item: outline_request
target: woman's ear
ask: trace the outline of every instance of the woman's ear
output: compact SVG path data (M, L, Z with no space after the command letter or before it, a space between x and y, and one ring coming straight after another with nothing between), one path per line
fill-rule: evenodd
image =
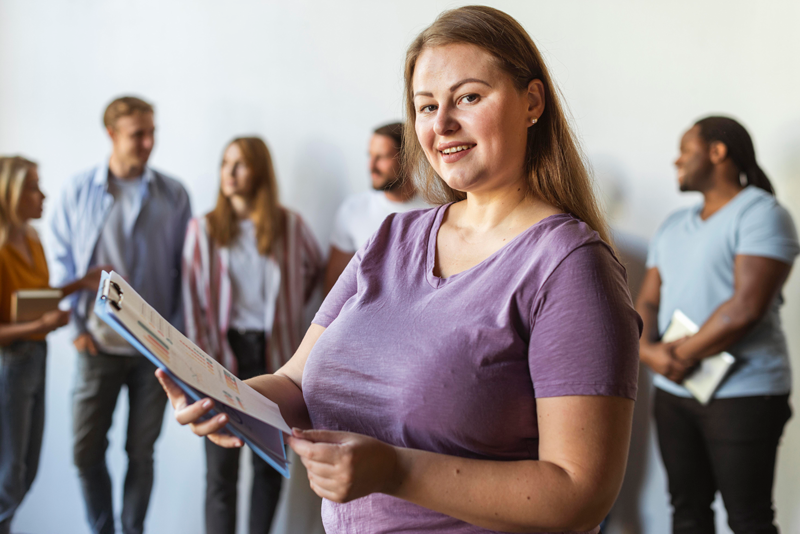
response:
M545 105L545 93L543 83L538 79L534 79L529 82L527 89L528 108L527 110L529 123L535 123L534 118L537 121L544 111Z

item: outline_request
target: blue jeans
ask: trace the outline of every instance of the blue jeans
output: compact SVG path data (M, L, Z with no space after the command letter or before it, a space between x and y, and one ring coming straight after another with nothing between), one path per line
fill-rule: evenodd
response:
M0 347L0 534L8 534L14 513L30 488L37 473L44 425L46 357L47 346L45 341L18 341L6 347Z
M122 529L125 534L142 534L153 482L153 455L154 445L160 433L167 397L154 375L155 366L142 356L117 356L100 353L96 357L80 352L78 363L78 380L73 397L74 462L78 470L90 528L94 534L111 534L115 533L111 482L106 462L107 438L119 394L123 386L127 387L129 400L129 413L125 448L128 456L128 465L123 492L123 506L121 516Z

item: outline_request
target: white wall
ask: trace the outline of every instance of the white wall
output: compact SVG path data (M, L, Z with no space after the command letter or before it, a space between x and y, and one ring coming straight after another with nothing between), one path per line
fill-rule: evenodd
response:
M234 135L256 133L266 138L273 152L285 203L303 213L324 245L336 206L347 193L367 188L366 145L372 127L401 116L402 61L407 43L442 10L460 4L433 0L323 2L100 0L49 1L0 0L0 153L22 153L39 161L44 189L55 197L69 176L103 159L109 148L99 121L105 104L115 95L139 93L157 105L158 142L151 164L184 180L197 214L209 210L216 193L217 165L224 143ZM680 132L701 115L719 111L740 117L753 134L761 163L776 185L779 197L800 221L800 72L798 68L800 3L792 0L765 2L724 1L647 3L619 0L598 1L489 2L513 15L527 28L544 53L572 111L587 153L602 172L624 187L627 206L617 220L617 227L643 239L649 237L669 212L698 198L678 195L672 165ZM86 532L76 477L70 462L69 397L75 357L63 333L51 337L47 424L41 472L17 519L16 529L27 533ZM150 531L201 532L202 445L169 420L157 451L157 479L149 523ZM636 444L637 464L615 518L616 532L636 532L634 516L641 520L641 532L662 534L669 530L663 471L645 425ZM776 487L777 516L785 532L800 532L800 423L789 423L781 450ZM800 352L800 281L796 275L787 286L784 317L793 354ZM118 487L124 467L121 427L114 427L109 457ZM795 379L800 366L795 355Z

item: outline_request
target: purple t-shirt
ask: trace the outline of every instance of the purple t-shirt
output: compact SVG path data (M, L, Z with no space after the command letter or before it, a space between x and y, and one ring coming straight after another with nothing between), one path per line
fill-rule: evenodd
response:
M636 396L641 322L630 301L625 272L607 245L586 224L568 214L553 215L527 229L480 264L442 280L433 274L438 230L447 206L389 216L368 243L356 253L312 322L326 328L309 355L303 377L303 394L315 429L345 430L370 436L393 445L476 459L513 461L539 458L536 398L573 395ZM346 504L323 502L323 520L327 534L404 532L485 533L490 531L384 494L374 494Z

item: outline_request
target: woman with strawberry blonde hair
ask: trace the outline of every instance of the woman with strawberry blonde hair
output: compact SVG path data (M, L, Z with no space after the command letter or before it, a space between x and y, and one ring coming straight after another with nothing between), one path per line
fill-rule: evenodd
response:
M270 153L264 141L257 137L241 137L231 141L224 151L220 169L220 188L215 210L190 222L184 247L183 288L187 335L205 351L242 379L273 372L285 364L299 345L304 329L304 308L321 277L323 265L318 245L300 217L280 205L276 179ZM206 440L207 480L205 513L207 534L235 534L236 526L239 450L220 447ZM268 534L279 498L282 477L254 453L249 532Z
M323 498L323 520L327 533L439 532L450 533L599 531L599 525L617 496L625 470L638 372L638 340L641 324L627 292L625 272L607 242L606 227L595 202L583 161L544 62L528 34L511 16L489 7L469 6L445 12L413 41L406 56L407 162L424 196L440 207L390 216L355 256L325 300L294 357L274 375L254 378L248 384L277 403L288 423L298 428L288 440L307 468L312 489ZM207 409L202 402L191 404L162 374L161 378L182 423L224 447L241 446L239 439L221 433L225 417L198 422Z

